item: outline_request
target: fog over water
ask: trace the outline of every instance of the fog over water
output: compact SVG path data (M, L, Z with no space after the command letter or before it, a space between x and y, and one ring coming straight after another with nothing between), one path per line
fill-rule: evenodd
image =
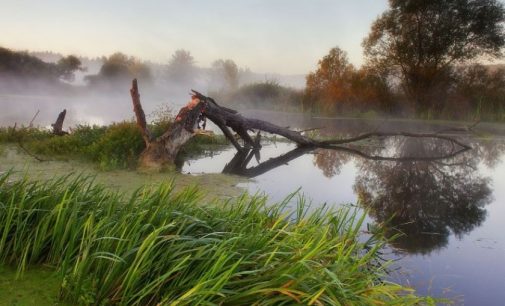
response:
M0 126L27 125L39 109L40 111L34 123L35 126L46 127L52 123L63 109L67 109L67 115L65 121L65 127L69 127L79 124L92 124L104 125L133 118L131 99L129 91L131 87L131 80L125 79L120 82L95 86L91 86L83 79L87 75L97 74L96 68L90 71L76 73L75 81L68 83L52 83L36 79L17 79L12 77L4 78L0 77L0 104L2 108L0 115ZM174 83L166 80L160 76L155 76L153 81L144 82L140 78L139 83L142 104L147 115L161 108L168 108L176 112L189 101L191 88L206 94L219 91L226 86L225 82L217 77L212 77L212 71L203 71L192 82ZM280 85L292 88L301 88L304 83L304 75L257 74L252 72L247 72L247 74L238 78L240 84L270 81ZM236 101L239 107L240 101Z

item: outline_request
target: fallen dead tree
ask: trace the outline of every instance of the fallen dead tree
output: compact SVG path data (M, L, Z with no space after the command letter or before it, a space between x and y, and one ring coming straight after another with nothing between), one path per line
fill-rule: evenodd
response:
M194 135L198 132L198 123L206 118L220 128L224 135L233 145L239 153L236 162L242 164L250 158L250 150L257 151L261 146L261 132L282 136L298 144L304 150L297 150L295 154L290 155L287 159L291 159L297 155L315 148L341 149L343 145L376 137L393 137L398 136L424 138L434 138L450 142L453 146L453 151L448 153L446 158L470 149L471 147L450 136L439 133L390 133L372 132L349 138L342 139L322 140L313 139L304 135L300 132L285 128L266 121L244 117L235 110L221 106L211 98L193 90L192 101L180 110L172 127L161 136L156 138L153 137L147 126L144 112L141 105L137 81L133 79L131 94L136 120L146 144L146 148L140 158L140 167L147 168L160 168L173 165L177 154L183 145ZM387 160L387 158L371 157L378 160ZM248 132L256 133L254 139ZM437 160L445 157L436 157ZM234 132L239 138L235 138Z

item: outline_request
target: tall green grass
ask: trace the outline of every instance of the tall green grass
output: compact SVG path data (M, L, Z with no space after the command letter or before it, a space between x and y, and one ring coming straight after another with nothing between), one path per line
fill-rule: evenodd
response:
M138 189L130 198L124 198L97 185L87 178L64 177L42 182L32 182L27 179L11 181L8 173L0 176L0 265L16 266L19 274L32 265L51 265L62 275L61 298L76 304L110 305L343 305L360 305L433 303L431 299L418 297L409 289L385 281L386 263L379 259L379 252L384 242L379 232L364 239L360 233L364 217L349 209L330 210L322 208L309 212L301 199L296 210L289 211L284 203L267 205L265 198L244 196L237 199L203 204L196 186L175 194L171 184L164 184L155 189Z

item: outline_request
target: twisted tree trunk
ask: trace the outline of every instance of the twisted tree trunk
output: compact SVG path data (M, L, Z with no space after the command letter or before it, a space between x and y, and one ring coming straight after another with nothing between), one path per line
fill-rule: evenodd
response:
M148 169L160 170L164 168L170 168L174 166L175 159L180 149L194 134L194 128L197 126L199 118L203 108L203 103L195 103L182 109L170 129L156 139L149 130L146 121L145 115L140 102L140 96L137 81L135 78L132 83L132 87L130 91L132 99L137 124L140 130L146 146L140 157L139 164L139 168Z

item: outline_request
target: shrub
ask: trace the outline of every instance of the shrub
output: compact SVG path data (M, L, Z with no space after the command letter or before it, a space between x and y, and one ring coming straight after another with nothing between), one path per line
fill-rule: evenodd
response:
M97 161L102 169L121 168L135 167L139 156L145 146L143 139L139 130L135 123L131 122L120 122L107 127L105 133L88 147L87 152L92 159L92 160Z

